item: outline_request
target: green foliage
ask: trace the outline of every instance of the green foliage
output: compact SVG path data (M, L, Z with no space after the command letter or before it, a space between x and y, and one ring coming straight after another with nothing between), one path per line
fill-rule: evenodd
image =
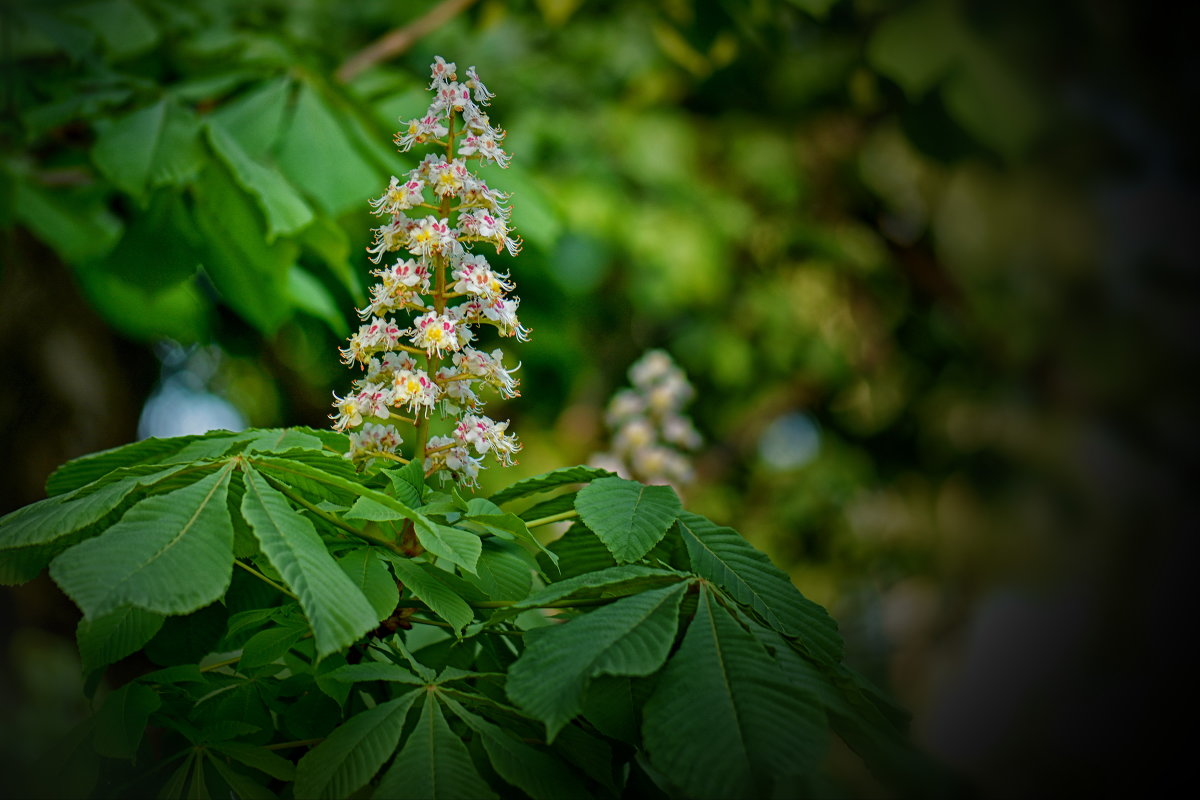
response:
M488 499L429 489L416 469L357 474L317 436L296 428L144 442L67 463L48 482L57 495L0 519L0 553L58 543L49 573L86 612L77 634L86 672L94 673L138 650L173 666L143 675L110 693L80 736L93 744L100 766L82 794L136 796L339 797L615 797L646 780L671 797L785 796L817 782L833 729L887 773L908 780L902 727L888 704L841 664L836 624L736 533L681 509L675 493L580 468L550 472ZM558 547L560 572L532 530L496 504L567 482L588 484L576 496L579 521L563 539L588 538L626 563L618 564ZM241 525L252 537L235 553L235 529Z

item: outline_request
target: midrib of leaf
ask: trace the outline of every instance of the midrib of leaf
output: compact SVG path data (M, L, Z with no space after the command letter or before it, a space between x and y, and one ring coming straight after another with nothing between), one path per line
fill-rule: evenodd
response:
M726 658L721 646L721 642L716 625L716 619L711 607L711 600L705 591L701 597L701 602L705 602L707 609L707 622L722 681L727 695L730 699L731 708L735 723L735 729L743 760L749 762L749 749L743 735L744 727L742 716L740 712L733 686L729 679L729 671L726 665Z
M206 509L213 495L224 485L224 481L218 480L213 485L196 510L177 534L127 576L121 580L119 585L127 582L129 578L143 570L173 548L186 535L202 512ZM232 462L227 462L222 469L229 472L232 468Z
M713 558L736 583L746 589L760 604L764 614L774 626L784 627L783 622L760 592L759 592L735 570L730 567L727 561L716 552L687 525L680 519L679 524L696 543Z
M427 695L427 706L426 713L422 713L422 721L428 720L427 731L426 729L427 743L431 755L436 753L436 721L433 713L430 713L429 705L436 702L432 690ZM432 791L431 796L435 798L439 796L437 789L438 779L438 770L436 767L436 756L430 759L434 764L434 769L431 770L430 781Z

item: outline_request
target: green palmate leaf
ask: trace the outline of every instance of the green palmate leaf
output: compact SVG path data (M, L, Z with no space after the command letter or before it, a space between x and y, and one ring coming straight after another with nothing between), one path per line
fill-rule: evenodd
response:
M276 490L253 468L246 470L246 491L242 506L242 512L252 529L265 556L296 596L313 629L318 655L322 657L348 646L377 625L379 620L368 600L333 559L308 518L296 512L281 493Z
M377 620L386 619L394 610L399 597L399 590L389 571L372 548L360 548L344 554L338 558L338 563L368 600L374 610Z
M463 515L465 519L486 531L502 538L521 542L546 554L553 563L557 563L557 556L546 548L531 532L522 518L514 514L504 512L488 499L474 498L467 502L467 508Z
M827 748L828 726L820 701L791 683L767 650L717 603L711 591L704 589L694 618L680 647L658 678L656 690L644 707L643 736L651 764L687 795L720 798L788 795L794 788L788 781L812 771Z
M557 568L560 576L565 579L615 566L616 563L608 549L593 532L581 523L576 523L560 538L551 542L547 547L558 557Z
M294 796L299 800L339 800L350 796L367 783L394 752L399 741L409 710L422 690L415 690L352 717L333 731L326 739L302 757L297 766Z
M111 758L131 759L135 756L150 715L162 705L154 689L134 680L109 694L95 720L95 746L98 754Z
M558 731L582 710L582 698L589 681L599 675L645 676L655 672L666 659L675 637L680 602L687 586L680 584L635 595L558 625L532 630L526 636L527 648L511 669L507 689L510 699L530 715L546 724L548 740L552 741Z
M57 253L69 264L78 265L104 255L117 243L122 229L121 221L95 198L68 191L51 191L21 175L14 185L13 211L17 220Z
M160 35L152 20L143 13L137 6L128 0L97 0L84 4L79 4L64 9L64 15L83 22L98 33L99 37L112 60L124 59L146 51L151 48L159 41Z
M272 688L265 680L235 680L231 681L221 681L223 690L211 693L195 706L187 719L204 729L214 731L218 738L224 738L229 730L225 724L235 720L238 725L239 735L246 736L246 732L257 729L250 738L257 744L264 744L269 740L274 727L274 720L266 702ZM193 733L196 739L202 741L206 738L204 730Z
M409 508L397 500L381 493L361 488L359 498L345 517L349 519L363 519L375 521L392 521L409 518L414 524L414 530L421 545L431 554L439 558L443 558L461 567L468 572L474 573L482 548L479 536L462 530L434 522L421 513Z
M553 583L510 607L509 611L519 611L531 608L552 607L556 604L584 600L622 597L680 582L688 578L685 574L639 565L624 565L611 567Z
M554 496L547 500L536 504L522 511L518 515L521 519L530 522L547 517L559 515L565 512L574 510L574 504L577 492L570 491Z
M186 469L184 464L170 467L157 468L129 467L116 471L86 486L68 493L54 496L22 508L0 519L0 549L7 550L54 542L100 520L104 515L118 507L135 490L155 484Z
M142 648L163 626L164 616L132 606L125 606L103 616L90 620L84 619L79 622L76 632L83 672L87 673L115 662Z
M98 263L90 265L88 269L107 273L130 291L141 291L152 294L158 299L186 289L195 274L200 261L200 243L195 234L195 224L179 190L157 190L149 197L147 210L133 217L116 247ZM99 286L97 281L89 285L94 296ZM106 315L112 316L112 310L102 309ZM138 308L136 313L143 314L146 309ZM115 296L116 290L110 285L110 290Z
M291 313L287 284L289 272L298 254L298 247L290 241L278 240L269 243L262 215L249 195L236 184L229 171L219 163L213 160L192 188L195 197L197 225L204 239L203 267L224 300L247 321L263 332L274 332Z
M603 737L586 732L582 727L573 725L563 728L554 743L553 749L609 791L610 796L616 796L620 794L615 778L613 749Z
M79 488L119 468L143 464L160 462L182 449L186 445L200 437L184 436L169 438L149 438L130 444L91 454L69 461L56 469L46 481L46 491L48 496L60 495Z
M351 250L349 238L344 230L332 218L321 216L298 234L298 240L304 249L315 261L324 265L328 271L349 294L360 304L364 302L365 296L361 278L351 263ZM344 438L346 434L336 434Z
M305 631L300 628L280 626L266 629L255 634L244 644L241 658L237 666L239 671L244 672L275 662L285 654L299 641L304 637Z
M398 499L407 506L416 509L422 505L426 489L425 487L423 461L419 459L414 459L404 466L393 469L384 470L392 485Z
M244 432L228 431L210 431L185 446L177 453L163 460L170 462L191 462L206 458L217 458L230 455L246 446L257 435L249 431Z
M239 800L275 800L276 795L264 786L256 782L250 777L235 769L210 753L209 761Z
M214 474L184 488L148 498L134 505L119 522L97 537L83 542L59 555L50 565L51 576L91 620L127 604L164 614L185 614L217 600L229 585L232 567L233 530L225 500L232 469L227 465Z
M587 482L597 478L612 476L612 472L601 468L582 466L573 466L554 470L545 474L521 480L496 493L490 498L492 502L498 505L526 496L568 484Z
M330 214L336 215L363 203L363 199L378 191L376 170L366 162L345 132L337 117L311 85L301 85L294 112L287 129L306 132L304 136L287 136L282 139L278 153L279 166L293 184L302 189L318 205Z
M502 779L523 791L535 800L559 800L563 798L581 798L589 796L587 786L559 760L545 752L529 745L479 716L471 713L453 699L443 696L442 700L452 712L480 737L491 764Z
M344 336L350 332L338 303L322 281L306 270L294 265L288 275L288 292L294 307L324 321L337 336Z
M194 765L202 767L198 751L192 750L176 770L172 774L160 790L158 796L162 800L182 800L186 796L190 800L199 800L200 795L207 796L207 792L203 787L203 777L199 787L192 786L193 792L187 792Z
M204 162L204 154L198 140L199 123L194 114L165 99L134 111L101 128L92 152L92 158L99 170L120 189L136 197L143 197L147 188L185 183L198 173Z
M294 764L264 747L238 742L229 741L213 743L212 748L226 754L244 764L280 780L290 781L295 778L296 769Z
M493 600L518 600L526 597L532 584L533 573L537 570L536 562L526 550L515 543L494 539L488 539L483 542L483 548L477 567L477 577L473 582L478 586Z
M294 449L323 451L324 443L316 431L310 429L290 428L277 428L275 429L253 429L245 433L251 437L242 452L249 453L286 453Z
M211 301L197 282L199 276L193 275L158 291L129 282L108 269L119 252L100 264L76 265L75 274L89 301L115 329L132 339L154 341L167 337L186 343L209 340L212 312ZM187 257L182 244L174 253L174 267L163 263L163 279L171 279L169 271L179 267ZM190 264L193 271L200 261L198 257Z
M649 486L616 477L598 479L578 492L575 506L585 524L595 533L611 552L618 563L635 561L643 557L662 538L681 510L681 504L673 489L667 486Z
M611 738L627 742L636 746L640 743L638 712L641 703L634 697L632 679L627 677L603 676L591 681L585 695L582 712L584 716L598 731Z
M462 740L453 732L444 717L436 691L429 691L419 720L390 769L385 773L376 792L377 797L398 800L458 800L462 798L496 798L495 794L479 775Z
M0 519L0 584L21 584L35 577L59 553L95 532L92 527L108 515L116 513L135 491L148 486L161 490L169 479L187 472L192 480L196 470L185 470L183 466L159 469L153 464L120 469L69 493L54 496L17 510Z
M279 609L275 608L256 608L237 612L231 615L227 622L225 634L221 641L223 647L230 650L239 649L246 639L254 632L261 628L277 616Z
M269 456L255 455L251 457L251 464L258 470L274 479L297 489L311 502L329 501L341 506L351 506L359 496L367 496L383 502L392 501L391 497L361 485L352 463L327 449L320 451L289 451L284 458L274 455Z
M327 675L330 679L349 683L380 680L413 685L426 685L428 681L419 677L409 670L395 663L379 662L371 662L342 666Z
M283 125L289 92L293 81L287 76L265 81L237 99L214 112L210 119L227 131L245 153L252 158L261 159L271 150L285 129Z
M435 567L419 564L409 559L385 552L383 556L391 562L397 578L412 595L426 604L432 611L454 627L456 633L460 633L474 618L474 613L465 600L438 576L442 571Z
M229 168L234 178L241 187L254 196L267 221L267 240L271 241L279 235L293 233L308 225L314 218L312 210L279 172L258 162L243 149L231 133L216 121L210 121L206 127L209 141L217 154Z
M773 628L786 635L798 638L813 657L832 665L840 663L842 655L842 642L835 622L823 608L804 597L792 584L787 575L774 566L766 555L755 549L733 529L716 526L704 517L686 512L679 517L678 528L685 544L695 573L713 582L731 594L735 600L753 609Z
M152 661L162 666L183 665L198 661L214 649L222 637L228 617L225 607L221 602L215 602L199 610L186 615L169 617L160 629L144 648L145 655Z

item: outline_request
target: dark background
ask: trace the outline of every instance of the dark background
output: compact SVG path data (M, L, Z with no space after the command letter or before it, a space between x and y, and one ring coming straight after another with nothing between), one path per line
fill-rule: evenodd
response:
M1113 795L1164 787L1185 763L1194 506L1186 478L1196 458L1195 86L1194 16L1159 3L818 0L599 2L292 3L7 2L2 7L3 125L0 129L0 388L1 512L42 498L45 476L66 459L156 433L180 432L206 408L252 426L326 425L331 391L343 392L352 378L336 359L367 280L368 200L415 162L389 146L398 118L419 114L432 55L475 66L493 91L492 122L508 129L514 168L488 174L491 185L514 193L514 223L527 245L510 268L533 341L503 346L521 366L523 398L492 406L526 442L520 468L485 472L485 490L605 450L604 404L646 348L669 350L698 390L689 412L705 438L686 505L744 533L840 621L852 662L914 710L914 736L986 797ZM71 641L78 613L45 576L0 595L1 769L29 762L86 711ZM205 127L216 119L236 132L256 163L280 177L272 199L297 199L308 215L272 217L265 197L239 182ZM129 118L161 103L169 120L147 174L127 165ZM360 71L354 57L391 32L393 46Z

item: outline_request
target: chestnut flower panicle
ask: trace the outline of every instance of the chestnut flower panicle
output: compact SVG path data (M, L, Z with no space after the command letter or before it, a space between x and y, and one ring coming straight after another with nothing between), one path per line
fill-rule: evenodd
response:
M438 56L431 68L433 100L422 117L404 122L394 141L402 152L420 144L437 147L404 176L392 176L382 195L369 201L372 212L383 219L367 251L372 262L384 265L370 273L380 281L369 290L369 303L358 312L364 323L340 351L343 362L365 370L344 397L334 396L333 428L350 434L349 458L364 467L380 459L408 463L400 451L404 439L394 422L413 428L411 457L423 459L426 475L445 470L466 486L475 484L484 457L490 454L502 465L510 465L521 446L505 422L485 417L479 391L487 387L505 399L519 396L518 384L500 349L477 349L477 329L492 326L500 336L526 341L529 331L518 320L514 281L471 248L480 243L494 246L498 254L518 255L522 242L511 231L508 194L494 190L471 169L472 163L507 167L511 156L501 148L506 132L493 126L483 109L493 97L471 66L460 83L456 65ZM430 432L435 410L444 421L442 436Z
M685 453L699 448L703 441L689 418L682 414L683 406L694 397L694 390L683 372L664 350L650 350L630 367L629 376L633 388L619 390L610 400L605 417L606 425L612 433L611 450L592 457L591 463L648 484L670 484L678 489L691 482L694 476L690 462Z

